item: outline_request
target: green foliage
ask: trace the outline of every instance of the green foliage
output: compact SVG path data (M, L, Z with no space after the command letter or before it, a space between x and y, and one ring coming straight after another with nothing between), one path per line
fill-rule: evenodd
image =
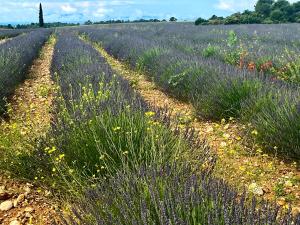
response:
M194 68L192 67L188 68L184 68L184 64L178 65L175 64L168 68L167 69L163 75L164 79L167 79L168 84L170 88L170 92L175 94L179 96L183 99L187 99L190 97L190 93L192 93L194 88L194 83L198 76L201 76L202 72L201 68ZM179 70L180 72L177 71Z
M293 83L295 83L299 84L300 82L300 58L299 58L297 53L292 51L286 50L286 55L288 63L284 62L281 62L283 66L280 68L272 68L271 71L274 74L280 79Z
M143 71L148 72L147 70L147 66L152 64L156 62L154 61L157 60L158 56L162 54L163 54L164 51L158 48L153 48L144 52L139 58L136 64L136 68L140 71Z
M275 22L284 22L285 18L285 16L284 12L280 11L282 10L277 9L273 11L272 11L270 15L270 19Z
M202 55L205 57L210 57L214 56L218 53L219 49L219 48L210 44L204 49L203 48Z
M242 13L238 12L231 15L224 19L218 17L214 15L208 22L202 21L201 24L209 24L213 25L222 24L247 24L266 23L268 24L277 23L295 22L300 23L300 2L296 2L292 4L286 0L276 0L278 1L270 0L258 0L255 6L255 11L246 10ZM195 24L198 25L197 22L196 20Z
M208 22L208 21L200 17L195 21L195 25L200 25L205 23Z
M231 47L235 46L238 42L238 38L234 30L230 30L232 31L229 31L228 35L227 44L230 48Z
M238 24L240 23L240 19L241 15L240 13L236 13L228 17L224 20L224 24Z
M265 17L268 17L270 15L272 8L272 4L275 2L272 0L258 0L258 1L255 6L255 11Z
M281 197L285 195L284 184L283 182L278 182L274 188L274 190L276 197Z

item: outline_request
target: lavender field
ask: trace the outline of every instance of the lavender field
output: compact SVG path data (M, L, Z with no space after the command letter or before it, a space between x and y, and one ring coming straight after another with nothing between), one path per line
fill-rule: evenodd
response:
M50 29L40 29L19 33L0 30L0 38L9 39L0 45L0 169L12 176L46 188L51 200L58 203L50 224L133 224L184 224L188 225L209 224L227 225L260 224L300 224L300 179L299 175L300 143L300 30L299 24L263 25L238 25L196 26L190 23L132 23L134 24L97 25ZM235 169L226 171L231 177L220 173L233 161ZM48 68L35 69L48 58L51 62ZM34 78L44 82L38 89L32 89ZM47 122L47 130L42 133L34 127ZM40 113L39 108L43 108L47 101L52 107ZM18 107L18 101L30 101L24 108ZM36 75L28 78L28 71ZM44 193L42 187L36 193Z
M300 157L299 114L299 56L300 44L299 40L300 30L299 25L255 25L233 26L206 26L196 27L190 24L174 24L170 25L126 25L106 27L82 28L78 31L94 42L98 42L109 53L121 61L128 63L131 67L144 72L164 90L180 99L190 101L194 107L197 115L202 118L216 120L227 119L233 117L245 123L251 123L254 129L258 131L258 140L270 150L276 147L276 153L298 158Z

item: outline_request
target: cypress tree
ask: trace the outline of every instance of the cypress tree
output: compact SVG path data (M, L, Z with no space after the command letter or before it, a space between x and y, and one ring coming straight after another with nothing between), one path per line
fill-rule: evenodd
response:
M44 27L44 23L43 12L42 5L40 2L39 15L39 25L40 27Z

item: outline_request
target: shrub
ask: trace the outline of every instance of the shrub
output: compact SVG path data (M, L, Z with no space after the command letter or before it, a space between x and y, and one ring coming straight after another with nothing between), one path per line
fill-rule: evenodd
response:
M195 25L198 25L208 22L208 20L206 20L200 17L201 18L199 18L195 21Z
M299 100L299 92L295 92L293 88L270 86L263 91L251 96L247 102L246 100L243 112L243 120L251 123L253 127L257 132L256 139L271 151L283 155L300 159L300 137L299 133L300 125Z
M252 199L251 205L245 195L240 196L223 182L204 174L195 175L189 167L179 170L175 167L166 166L160 169L142 168L136 173L128 172L119 174L113 178L99 183L97 187L86 192L85 197L73 206L72 210L74 217L65 217L65 224L112 224L142 224L146 225L155 224L161 225L170 224L220 224L229 225L234 224L238 225L247 224L296 224L300 218L293 220L290 213L282 215L281 219L278 219L278 208L266 203L262 203L258 207L256 199Z
M261 81L254 79L250 79L235 77L226 76L220 77L216 76L214 77L207 77L203 86L202 91L194 94L193 100L193 104L195 108L198 115L202 117L219 121L220 119L233 117L238 118L241 112L243 102L259 91L259 89L262 85Z
M216 47L210 44L209 44L207 48L206 48L202 51L202 55L205 57L211 57L216 55L219 49Z

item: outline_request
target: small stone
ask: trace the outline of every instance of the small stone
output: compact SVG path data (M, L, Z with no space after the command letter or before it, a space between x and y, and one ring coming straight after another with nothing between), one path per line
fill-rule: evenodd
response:
M11 209L12 207L13 209L13 202L9 200L5 201L0 204L0 211L7 211Z
M32 218L33 217L31 213L27 212L25 215L26 218Z
M255 183L251 183L253 184L250 184L248 188L250 192L251 192L256 195L261 196L264 194L262 187L259 186Z
M34 208L30 207L26 207L24 210L24 212L29 212L30 213L34 211Z
M16 207L25 200L25 195L24 194L20 194L16 200L14 202L14 207Z
M21 224L18 220L15 220L11 221L9 225L21 225Z
M27 187L24 187L24 191L29 194L31 192L31 188L29 186L25 186Z

